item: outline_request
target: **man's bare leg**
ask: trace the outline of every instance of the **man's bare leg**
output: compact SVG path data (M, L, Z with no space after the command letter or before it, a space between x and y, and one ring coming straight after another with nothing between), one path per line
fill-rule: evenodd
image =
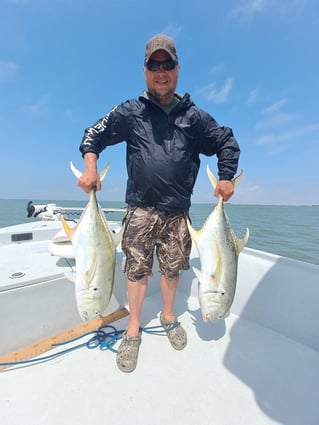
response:
M171 280L167 279L164 275L161 275L160 282L161 294L162 292L163 311L162 309L163 316L166 320L171 321L175 319L174 310L174 306L177 289L179 281L179 276Z
M140 318L143 304L147 291L147 285L148 279L145 275L141 280L137 281L132 281L128 280L128 284L127 287L128 291L129 311L130 313L129 318L129 322L127 330L127 336L134 336L138 335L140 326Z

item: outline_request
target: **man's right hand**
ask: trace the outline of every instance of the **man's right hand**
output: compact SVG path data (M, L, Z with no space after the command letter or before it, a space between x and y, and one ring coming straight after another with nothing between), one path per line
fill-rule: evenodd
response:
M93 153L87 153L84 157L85 166L85 170L81 177L78 180L78 186L82 188L86 193L90 193L92 189L96 189L97 191L101 190L101 183L97 169L97 156Z
M85 171L82 175L78 180L78 186L82 188L86 193L90 193L92 189L96 189L97 191L101 190L101 184L99 176L97 172L95 171L89 170L85 170Z

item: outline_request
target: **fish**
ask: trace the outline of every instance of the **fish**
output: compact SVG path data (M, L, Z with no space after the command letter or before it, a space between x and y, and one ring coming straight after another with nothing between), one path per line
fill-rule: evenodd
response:
M236 289L238 262L238 258L240 253L246 245L249 238L249 231L248 227L242 239L237 238L232 228L228 217L223 206L223 197L219 194L217 205L207 218L202 228L197 231L191 225L190 220L187 221L188 229L192 239L197 248L200 257L201 271L194 267L192 268L199 282L198 287L198 296L203 320L206 324L210 320L213 324L218 320L224 318L229 312L234 299ZM217 180L207 164L207 175L214 189L217 184ZM243 175L243 170L240 175L231 181L235 185L240 181Z
M97 201L95 187L90 191L90 197L88 203L83 211L79 220L74 227L70 227L62 215L61 220L65 232L71 241L75 256L75 295L78 311L82 320L86 322L99 316L104 312L108 305L113 291L116 257L116 247L120 241L122 234L122 230L115 235L109 230L104 213ZM78 178L83 174L70 162L70 167L75 176ZM109 162L99 175L101 182L109 170Z

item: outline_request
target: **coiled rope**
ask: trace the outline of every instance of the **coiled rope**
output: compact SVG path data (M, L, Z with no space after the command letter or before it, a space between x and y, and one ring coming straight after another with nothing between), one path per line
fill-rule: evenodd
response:
M101 351L109 350L117 354L117 350L112 347L121 339L125 330L117 330L113 325L106 325L94 331L88 332L78 337L59 343L52 344L52 348L57 347L64 346L89 336L92 335L87 341L73 346L52 354L35 358L13 362L0 362L0 366L5 366L9 367L36 363L40 363L54 359L84 347L91 349L100 348ZM160 335L169 331L180 325L180 322L176 322L168 328L163 330L162 326L141 327L142 331L149 334Z

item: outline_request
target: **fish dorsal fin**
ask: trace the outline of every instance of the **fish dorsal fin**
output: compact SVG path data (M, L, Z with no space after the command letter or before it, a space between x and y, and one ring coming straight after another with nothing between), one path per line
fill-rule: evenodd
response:
M200 232L200 231L195 230L192 226L188 218L187 219L187 224L188 230L190 234L191 238L197 247L198 243L198 240Z
M71 241L72 239L76 229L77 225L72 228L69 226L63 216L61 216L61 222L65 232Z
M239 239L241 238L237 238L233 230L230 227L229 231L229 235L232 240L235 247L237 256L239 255L239 254L243 249L246 245L248 241L249 237L249 230L247 227L244 238Z
M78 178L80 178L81 177L83 173L77 169L71 161L70 163L70 167L74 175ZM100 180L101 181L103 180L109 169L110 165L110 163L107 163L107 164L102 170L99 174Z
M238 253L241 252L246 245L248 241L250 232L248 228L246 228L245 236L241 239L236 238L237 240Z

